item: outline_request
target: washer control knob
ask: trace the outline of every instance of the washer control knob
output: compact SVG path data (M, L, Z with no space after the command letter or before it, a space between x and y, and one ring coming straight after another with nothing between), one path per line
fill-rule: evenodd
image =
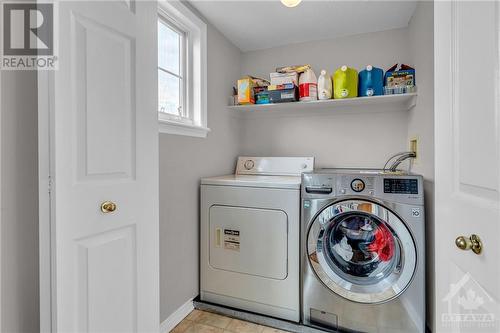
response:
M370 195L374 195L374 191L372 190L371 190L367 193Z
M346 189L341 189L340 192L341 194L345 194L346 193Z
M253 160L247 160L244 162L244 166L246 170L251 170L254 166L255 164Z
M354 179L351 183L351 189L355 192L362 192L365 188L365 183L360 179Z
M301 166L302 169L306 169L307 168L307 164L305 163L304 162Z

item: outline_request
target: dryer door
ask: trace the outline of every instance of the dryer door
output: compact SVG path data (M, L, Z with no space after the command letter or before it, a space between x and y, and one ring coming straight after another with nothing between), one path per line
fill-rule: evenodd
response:
M288 274L287 262L288 234L288 221L287 214L281 210L213 205L210 209L210 229L211 237L209 243L209 263L215 269L238 273L247 274L269 279L284 280Z
M317 216L310 226L307 237L307 246L308 260L313 270L324 285L335 293L349 300L362 303L379 303L387 301L396 297L406 289L411 281L416 268L416 248L412 235L403 221L390 210L375 202L360 199L337 202L324 208Z

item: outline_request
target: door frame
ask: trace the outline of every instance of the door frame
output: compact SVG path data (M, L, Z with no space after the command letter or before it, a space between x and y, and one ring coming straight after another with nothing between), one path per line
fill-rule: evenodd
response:
M53 305L56 300L53 294L53 285L52 277L55 267L55 263L51 255L53 236L52 238L51 222L52 204L50 199L52 170L51 155L52 121L52 107L54 98L50 83L53 81L53 72L40 70L37 74L38 90L38 174L39 196L39 275L40 319L40 332L52 332L55 321L52 317L53 313L52 309Z
M2 82L2 71L0 71L0 190L2 187L2 166L1 168L2 162L2 141L1 136L2 132L1 128L2 124L3 106L2 108L3 103ZM3 211L2 206L2 200L1 189L0 192L0 244L2 244L2 216L1 212ZM1 245L0 248L0 277L2 277L2 256ZM2 305L0 301L0 330L2 329ZM2 299L2 289L0 283L0 300Z

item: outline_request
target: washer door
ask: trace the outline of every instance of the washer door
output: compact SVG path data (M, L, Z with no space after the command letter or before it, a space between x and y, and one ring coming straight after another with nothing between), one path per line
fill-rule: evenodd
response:
M411 281L416 268L416 248L412 235L400 218L380 204L360 199L354 199L337 202L323 209L317 216L310 226L307 237L308 242L307 247L308 259L312 268L323 284L335 293L349 300L362 303L379 303L387 301L396 297L406 289Z

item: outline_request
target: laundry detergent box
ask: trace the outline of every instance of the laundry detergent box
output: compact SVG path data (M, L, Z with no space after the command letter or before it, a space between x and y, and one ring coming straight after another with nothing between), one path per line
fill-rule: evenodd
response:
M277 103L294 102L298 101L299 95L298 91L298 87L294 86L293 88L289 89L274 90L270 90L268 91L269 95L269 101L272 103Z
M237 83L238 99L238 104L253 104L255 103L254 92L254 82L253 78L249 77L245 77L240 79L239 79Z
M254 87L255 104L268 104L270 103L269 98L268 87Z
M255 95L255 104L268 104L270 103L269 94L267 91L263 91L265 92L260 92L256 94Z
M413 87L416 86L415 73L415 69L407 65L403 64L396 64L388 69L385 75L385 87L389 88Z

